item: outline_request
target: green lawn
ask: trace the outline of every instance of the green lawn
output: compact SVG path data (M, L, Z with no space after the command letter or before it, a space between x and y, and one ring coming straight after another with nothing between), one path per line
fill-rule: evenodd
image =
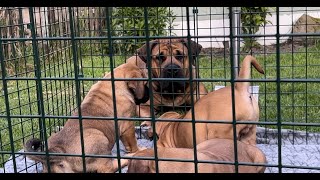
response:
M303 123L308 122L318 123L320 107L318 101L320 87L319 83L288 83L282 82L280 85L280 91L281 117L283 122L298 122ZM76 106L76 87L74 81L58 80L46 80L42 82L43 109L45 115L63 116L68 115ZM282 53L280 57L280 70L281 78L291 79L302 78L314 79L320 76L316 73L320 73L319 48L308 48L308 54L302 48L300 53L296 52L292 55L291 53ZM10 115L39 115L38 105L36 81L32 80L13 80L7 82L9 96ZM39 118L10 118L11 125L9 129L7 118L0 118L0 151L10 151L11 147L10 142L10 129L12 130L14 150L17 151L21 149L24 141L30 138L34 134L38 137ZM273 122L277 122L277 84L274 82L260 82L251 84L259 86L260 121ZM199 61L200 74L201 78L205 78L230 79L230 63L229 58L211 58L207 56L202 56ZM82 71L84 77L102 77L105 72L110 70L110 62L108 57L104 56L92 56L81 56L80 61ZM42 72L42 77L74 77L73 58L63 58L63 60L47 64ZM269 54L267 55L256 55L256 57L265 70L265 75L260 74L254 70L252 71L253 79L265 79L272 80L276 79L276 54ZM65 119L59 118L46 118L47 133L49 135L55 126L63 125ZM289 127L285 126L282 128L288 128L298 130L304 130L309 132L320 131L319 127L291 126ZM91 81L85 81L80 83L82 98L94 82ZM5 99L3 93L0 96L0 115L6 115ZM205 82L206 87L211 91L215 85L225 85L225 82ZM114 61L116 66L124 62L125 57L114 57ZM10 155L4 155L0 152L0 168ZM18 76L21 77L34 77L34 73L29 73ZM2 90L3 85L1 80L0 87ZM275 126L265 126L269 128L275 128Z

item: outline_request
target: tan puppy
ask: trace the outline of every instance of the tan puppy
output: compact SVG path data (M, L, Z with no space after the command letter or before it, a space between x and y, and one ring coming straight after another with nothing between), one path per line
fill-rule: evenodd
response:
M152 74L152 78L190 78L189 62L192 62L192 77L196 79L197 75L195 65L196 58L203 47L192 40L190 45L192 60L189 60L188 51L188 43L187 39L159 39L157 40L150 41L149 45ZM169 107L175 107L183 105L191 105L191 98L190 94L191 88L188 80L184 81L180 81L168 80L164 81L152 80L153 100L153 106L156 112L160 110L160 106ZM130 57L127 61L129 63L135 64L146 71L145 72L148 76L147 59L147 48L146 44L137 50L137 56ZM192 86L193 90L193 98L195 103L202 96L207 94L207 90L203 84L194 82ZM141 104L141 106L137 106L137 111L140 115L140 117L150 117L150 100L145 104ZM150 121L145 123L150 125Z
M234 144L233 140L227 139L212 139L203 142L197 145L197 160L220 161L234 163ZM245 144L237 140L238 163L266 163L266 158L263 152L257 147ZM185 162L163 161L158 161L159 173L195 173L195 167L193 162ZM160 147L158 150L158 158L169 158L189 160L194 160L194 153L193 149L185 148L167 148ZM154 160L143 160L133 159L129 160L128 173L154 173L156 172ZM235 165L218 164L202 163L198 163L198 173L235 173ZM262 173L266 170L264 166L252 166L238 165L238 173ZM136 153L133 157L150 157L154 158L154 149L146 149Z
M82 121L83 131L83 135L85 154L104 155L111 155L111 151L116 141L115 130L115 124L113 120L95 120L85 119ZM115 81L115 87L117 111L117 117L132 117L135 113L136 104L142 103L148 101L148 89L146 85L146 81ZM114 117L114 113L111 81L100 81L93 85L81 104L81 116ZM80 127L78 119L69 119L62 130L52 135L48 140L48 149L49 153L68 153L81 155ZM83 172L82 158L70 156L50 156L49 160L51 169L51 172ZM128 121L118 120L119 136L127 151L134 152L138 151L137 141L135 137L134 121ZM86 160L86 172L114 172L118 170L117 160L112 160L109 158L100 158L88 157ZM114 78L145 78L144 74L137 66L130 64L124 64L114 69ZM40 151L41 141L37 139L30 139L25 145L25 150L31 152ZM29 155L31 159L41 162L44 166L44 172L48 172L46 156ZM121 166L123 167L127 164L127 160L121 160ZM111 73L105 75L106 78L111 78ZM77 112L72 115L77 116Z
M231 121L233 120L232 111L232 99L231 88L230 86L209 93L205 96L198 100L194 106L195 120L210 120ZM158 146L168 147L193 148L193 137L192 124L187 122L158 122L156 124L156 131L159 137ZM259 109L258 102L249 92L249 82L236 82L234 91L235 99L235 109L236 113L235 118L238 121L252 121L257 122L259 119ZM206 140L216 138L220 138L233 139L233 124L209 123L196 123L196 143L198 144ZM256 125L248 124L237 124L236 126L237 140L253 145L256 145ZM261 74L265 73L253 56L246 56L242 64L238 79L249 79L250 75L251 63ZM182 118L180 114L176 113L171 113L169 114L164 114L159 118L177 119ZM183 118L186 119L192 119L191 109ZM148 130L152 131L152 127Z

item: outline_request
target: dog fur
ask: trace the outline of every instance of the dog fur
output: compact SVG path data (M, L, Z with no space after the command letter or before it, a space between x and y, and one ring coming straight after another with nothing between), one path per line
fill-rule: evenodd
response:
M187 39L179 38L174 39L158 39L149 42L150 58L151 62L152 78L191 78L189 77L196 78L197 76L195 65L196 59L202 48L202 46L194 41L190 41L191 60L189 59L188 50L189 45ZM167 80L163 81L157 80L152 80L153 100L153 106L156 113L160 111L160 107L178 107L182 105L191 105L191 97L195 103L200 98L208 93L208 91L202 83L193 83L192 90L189 81L181 81ZM148 49L145 43L142 47L137 50L137 55L131 57L126 61L129 63L135 64L146 71L145 72L148 76L148 62L147 51ZM142 117L151 117L150 110L150 100L148 102L137 107L137 113ZM190 74L190 61L191 63L192 70ZM194 96L191 96L190 91L193 91ZM143 122L145 123L150 125L150 122Z
M194 112L195 120L225 121L229 122L233 120L232 109L232 97L231 86L229 86L209 93L198 100L194 106ZM156 122L156 132L159 138L156 144L160 147L168 147L191 148L193 147L193 137L192 122L162 122L160 120ZM258 101L249 92L249 82L236 82L234 90L235 104L235 117L236 121L248 121L257 122L259 119L259 110ZM198 144L209 139L218 138L233 139L233 125L224 123L195 123L196 131L196 143ZM256 125L252 124L236 124L236 133L237 139L248 144L255 145L256 143ZM264 74L263 70L254 57L247 55L243 61L241 70L240 70L238 79L248 80L250 76L251 63L260 73ZM190 109L185 116L178 113L174 113L172 112L163 114L160 118L177 119L192 119L192 113ZM149 135L153 134L151 127L149 130Z
M235 162L234 157L234 144L233 140L227 139L212 139L203 142L197 145L197 160L216 161L221 161L233 163ZM238 163L246 163L263 164L267 162L264 153L257 147L245 144L237 140L237 145ZM185 162L163 161L159 160L158 163L159 173L194 173L195 171L194 162ZM167 148L159 147L157 153L159 158L164 158L168 159L172 158L176 159L193 160L194 158L194 150L190 148ZM128 173L156 173L155 160L146 160L130 159L128 167ZM198 173L235 173L235 165L218 164L202 163L198 163ZM238 173L263 173L265 170L265 166L252 166L238 165ZM134 157L143 157L154 158L154 149L146 149L135 153Z
M111 120L83 119L82 123L83 133L84 150L85 154L104 155L111 155L111 151L116 141L115 122ZM144 103L149 99L148 94L149 91L146 85L146 81L114 81L116 92L117 117L131 117L135 115L136 105L140 103ZM81 116L108 117L114 117L113 96L111 81L99 81L93 85L81 104ZM80 125L78 119L69 119L64 126L62 130L52 135L48 139L48 153L67 153L82 155L80 132ZM82 158L73 156L54 156L50 155L49 160L52 173L60 173L58 172L69 173L74 172L78 173L83 171ZM135 136L135 129L133 121L118 120L118 130L119 136L127 151L132 153L139 150ZM113 160L109 158L105 158L85 157L86 172L97 172L99 173L114 172L118 170L118 165L117 160ZM137 66L130 64L124 64L114 69L114 78L146 78L141 70ZM42 145L42 141L38 139L30 139L25 145L26 152L36 152L40 151ZM47 158L43 155L28 155L29 158L41 162L44 166L44 172L48 172ZM127 166L128 161L122 158L121 163L121 167ZM104 78L110 78L112 73L107 73ZM78 111L72 115L78 116Z

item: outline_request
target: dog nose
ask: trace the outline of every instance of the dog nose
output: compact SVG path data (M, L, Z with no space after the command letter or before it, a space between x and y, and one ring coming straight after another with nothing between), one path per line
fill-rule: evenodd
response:
M168 70L167 71L168 75L174 75L172 76L178 75L176 74L180 71L180 67L179 66L174 64L171 64L167 66L164 68Z

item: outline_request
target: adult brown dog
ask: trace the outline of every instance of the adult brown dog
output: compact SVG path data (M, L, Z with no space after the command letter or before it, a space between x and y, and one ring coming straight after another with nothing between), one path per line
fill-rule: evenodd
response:
M175 39L159 39L151 41L149 43L150 56L152 73L152 78L190 78L190 73L189 62L192 62L192 78L196 78L197 76L195 65L196 58L202 49L202 46L191 40L190 45L192 60L189 60L188 51L188 39L177 38ZM208 93L204 85L200 82L198 86L196 82L192 83L193 93L193 98L190 93L191 89L189 81L161 80L152 80L153 100L153 105L155 112L159 111L160 106L169 107L175 107L183 105L191 105L191 99L192 97L195 103L200 97ZM148 75L147 60L147 46L146 44L137 50L137 56L131 56L126 62L135 64L145 71ZM150 117L150 100L148 102L137 107L137 111L140 115L140 117ZM144 122L144 124L150 125L150 122Z
M227 139L212 139L203 142L197 145L197 160L215 161L235 162L234 157L234 144L233 140ZM262 164L267 162L264 153L257 147L245 144L237 140L238 163L247 163ZM194 173L195 171L194 163L192 162L158 161L158 167L160 173ZM159 147L158 150L158 158L170 158L188 160L194 160L194 150L189 148L167 148ZM146 160L130 159L128 167L128 173L154 173L156 172L154 160ZM198 163L198 173L235 173L235 165L218 164L202 163ZM238 173L262 173L266 170L264 166L252 166L238 165ZM154 149L146 149L136 153L133 157L149 157L154 158Z
M85 154L104 155L111 155L111 151L116 141L115 124L113 120L104 120L82 119L84 148ZM115 81L117 116L122 118L131 117L135 114L136 104L144 103L149 99L148 94L148 88L145 81L141 81L135 80L131 81ZM81 104L81 116L114 117L114 110L112 86L111 81L100 81L93 85ZM82 155L80 135L79 119L69 119L66 123L62 130L52 135L48 140L48 153L67 153ZM82 158L71 156L50 156L49 160L51 171L55 173L64 172L83 172ZM135 152L139 149L137 145L137 141L135 137L135 130L133 121L118 120L119 136L127 151L131 152ZM112 160L109 158L99 158L89 157L85 159L87 172L114 172L118 170L117 160ZM137 66L130 64L124 64L114 69L114 78L146 78L141 70ZM25 150L31 152L35 152L40 150L41 142L39 139L30 139L25 145ZM32 159L41 162L44 166L44 172L48 171L46 156L28 155ZM121 167L127 166L128 161L121 159ZM105 78L111 78L111 73L105 75ZM73 115L78 116L77 112Z
M233 120L232 109L232 96L231 87L229 86L209 93L198 100L194 107L195 120L210 120L231 121ZM159 138L157 146L168 147L193 148L193 135L192 124L188 122L164 122L158 121L156 124L156 132ZM249 82L236 82L234 90L235 104L235 117L236 121L250 121L257 122L259 119L259 109L258 102L249 92ZM198 144L209 139L218 138L233 139L233 125L224 123L195 123L196 131L196 143ZM256 143L256 125L250 124L236 124L236 133L237 139L248 144L255 145ZM250 76L251 63L260 73L264 74L263 70L254 57L247 55L243 61L241 70L240 70L238 79L248 80ZM183 118L184 119L192 119L192 113L190 109L184 117L180 114L171 112L163 114L160 118L175 119ZM149 129L149 134L152 134L152 128Z

